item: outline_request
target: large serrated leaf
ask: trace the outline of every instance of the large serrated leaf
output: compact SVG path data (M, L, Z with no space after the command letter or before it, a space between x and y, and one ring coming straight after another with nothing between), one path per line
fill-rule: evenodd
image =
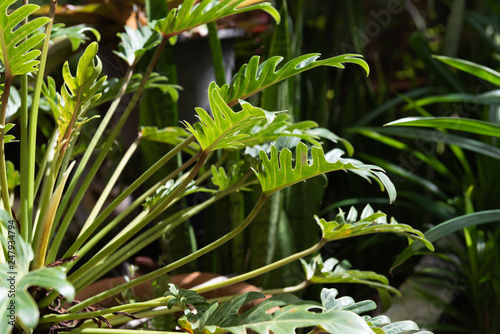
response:
M0 5L0 59L3 63L6 75L13 77L19 75L26 74L37 70L36 66L39 62L36 58L42 53L36 48L46 35L36 30L51 20L46 17L39 17L25 24L21 23L32 13L40 7L32 4L22 6L11 13L7 14L8 8L17 0L4 0Z
M192 126L189 122L185 122L188 131L194 135L204 151L208 152L213 150L220 149L240 148L245 145L240 141L250 135L245 133L245 129L252 128L259 120L266 119L270 122L274 121L275 114L253 106L244 101L239 101L243 109L238 112L234 112L224 101L221 97L216 85L213 81L208 90L210 106L213 114L213 118L203 108L195 108L200 120Z
M240 308L247 303L265 297L259 292L250 292L239 296L230 301L219 304L213 304L196 322L191 323L186 320L180 321L180 325L192 333L216 333L227 332L243 334L250 330L260 333L290 334L295 333L297 328L302 328L319 326L331 333L372 334L371 330L361 317L350 311L333 311L322 313L313 312L315 310L322 309L321 305L314 302L301 301L295 296L286 294L275 296L264 301L247 311L239 314ZM267 312L274 308L280 308L272 313Z
M278 11L268 2L247 6L241 6L246 0L203 0L197 4L195 0L185 0L179 8L175 8L170 11L164 19L158 20L155 26L155 30L159 32L164 36L168 38L172 37L197 26L211 22L227 16L259 9L268 13L279 23L280 17Z
M345 297L337 298L338 292L336 289L328 289L324 288L321 293L321 298L322 304L325 309L326 315L340 310L353 312L359 315L374 310L377 306L373 301L367 300L359 302L355 302L351 297ZM370 316L364 315L365 322L370 326L370 333L385 334L405 333L407 334L410 332L414 334L432 334L431 332L423 331L416 333L415 330L419 330L418 325L412 321L399 321L392 323L388 317L383 315L372 318ZM351 333L349 332L338 332L341 333Z
M97 92L106 79L106 76L99 78L102 70L102 66L101 62L97 56L98 44L95 41L88 46L78 62L76 76L72 75L68 61L64 64L62 73L64 80L64 84L61 90L61 98L59 98L58 111L59 117L57 121L59 129L59 133L58 144L65 140L70 140L72 136L78 128L85 121L81 119L84 115L95 103L99 99L101 94Z
M425 238L423 233L405 224L400 224L393 217L388 224L386 214L379 212L373 213L357 221L357 210L351 210L346 220L341 209L339 214L335 218L335 220L327 222L325 219L314 216L322 231L322 235L324 239L329 241L342 239L369 234L389 232L405 236L423 242L430 251L434 249L431 243Z
M234 105L239 99L244 99L271 85L297 74L319 66L329 66L343 69L345 63L354 63L360 65L369 74L369 68L366 62L359 58L362 56L355 54L347 54L320 60L318 60L321 54L315 53L300 56L288 62L277 70L278 65L283 59L283 57L277 56L271 58L259 64L260 56L253 56L248 63L243 65L235 76L230 84L223 85L220 89L222 98L230 105Z
M329 172L341 170L362 171L367 173L373 177L380 178L379 174L384 171L376 166L354 163L349 159L338 159L332 162L328 162L322 149L318 147L312 147L311 151L312 161L309 161L307 146L303 143L299 143L296 148L296 154L294 166L292 166L292 155L291 151L287 149L283 149L278 157L277 149L273 146L269 158L262 150L260 156L263 168L262 171L255 171L256 174L261 184L263 192L268 195L287 187L310 178L316 176Z

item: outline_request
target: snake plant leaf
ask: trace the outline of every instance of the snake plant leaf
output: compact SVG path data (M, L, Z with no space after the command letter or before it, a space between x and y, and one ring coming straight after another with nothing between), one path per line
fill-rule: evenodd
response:
M203 108L195 108L200 121L196 122L194 126L187 122L184 123L188 131L194 135L204 151L208 152L213 150L222 149L232 149L244 146L240 141L250 136L244 130L254 126L256 122L263 119L267 119L269 123L273 121L276 113L266 111L260 108L255 107L244 101L239 101L243 109L238 112L234 112L221 97L216 85L213 81L208 90L210 106L213 114L213 119Z
M139 26L138 29L133 29L127 26L124 27L126 33L119 33L117 34L121 41L118 45L118 51L112 51L117 55L128 63L131 67L135 65L147 51L158 45L162 41L159 33L152 29L147 25Z
M22 6L11 13L7 14L8 8L17 0L4 0L0 5L0 60L2 61L6 75L10 77L29 73L37 70L36 67L39 62L36 58L41 54L41 51L36 49L38 45L45 37L45 33L39 33L37 29L48 23L50 19L46 17L40 17L23 24L23 22L28 16L40 7L32 4Z
M359 65L365 70L368 76L369 68L366 62L360 58L362 56L355 54L345 54L321 60L318 60L321 54L315 53L300 56L288 62L277 70L277 67L284 57L276 56L272 57L260 64L260 56L253 56L248 63L243 65L235 76L230 84L226 84L220 87L221 95L226 102L231 106L237 103L238 99L244 99L260 91L265 88L290 77L310 69L321 66L329 66L343 69L345 63L353 63Z
M469 61L451 57L441 56L435 56L433 57L453 67L487 81L495 85L500 86L500 73L490 68Z
M170 38L195 27L204 24L217 20L230 15L256 10L262 10L270 14L279 24L280 18L278 11L268 2L245 6L245 0L203 0L197 4L195 0L186 0L180 6L169 11L166 17L156 22L155 29L165 37Z
M473 103L489 105L492 104L500 104L500 90L493 90L478 95L462 93L456 93L441 95L432 96L419 99L411 102L404 107L403 110L410 110L416 108L423 107L427 105L438 103Z
M265 300L248 310L240 314L240 309L244 304L266 297L261 293L253 291L243 294L230 301L219 304L215 303L194 323L189 322L185 317L181 318L179 323L182 328L192 333L216 333L229 332L237 334L247 333L247 329L262 334L271 332L277 334L292 334L299 328L314 327L318 326L331 333L369 334L373 333L363 318L350 311L338 310L318 313L314 310L323 309L321 305L315 302L301 301L295 296L287 294L278 295ZM273 312L268 311L274 308L280 308Z
M181 127L172 126L159 129L156 127L141 127L141 134L143 140L151 141L168 144L175 146L179 145L189 137L190 137L190 133ZM195 155L200 149L199 145L195 142L192 142L189 146L184 149L184 151L191 155Z
M430 241L425 238L423 233L415 229L408 225L398 223L393 217L388 223L386 214L379 212L373 213L358 220L358 215L356 209L351 209L346 220L345 214L341 209L333 221L327 222L325 219L314 216L321 229L323 238L328 241L338 240L363 235L388 232L394 233L405 236L409 238L423 242L427 249L434 250L433 246ZM370 209L363 210L370 213Z
M426 127L444 129L455 130L496 137L500 137L500 125L490 122L467 118L445 117L409 117L401 119L386 124L386 126L409 126Z
M383 175L383 170L376 166L357 163L352 160L339 158L334 161L327 161L324 153L322 149L318 147L312 147L311 151L312 161L309 161L308 154L308 149L306 145L300 142L296 148L295 166L292 168L292 152L288 149L281 150L279 157L276 147L272 146L270 157L267 156L265 152L261 151L260 156L263 167L261 171L254 170L261 184L263 193L268 195L287 187L315 176L338 170L361 171L380 179L387 184L387 180L381 179L381 175ZM390 198L392 201L395 195L390 193ZM388 184L392 184L389 179Z
M59 99L58 110L59 116L57 121L59 129L59 134L58 143L62 143L63 139L69 140L83 123L82 117L95 103L99 99L101 94L97 92L106 79L106 76L99 78L102 68L101 62L97 56L98 44L95 41L88 46L78 62L76 76L72 75L68 61L64 64L62 72L64 80L64 84L61 90L61 98Z
M426 232L425 231L425 236L428 241L433 242L437 241L442 238L463 229L467 227L491 223L497 223L500 219L500 210L490 210L480 211L464 215L447 220L435 226ZM398 256L391 267L391 271L401 265L418 251L425 247L424 243L417 241L410 245L402 252Z
M330 258L325 261L322 259L321 255L317 255L308 262L303 259L301 259L302 266L306 275L306 279L309 283L316 284L352 283L359 284L363 284L371 287L388 291L399 295L399 291L390 285L388 279L384 276L371 271L351 270L351 264L346 260L340 261L334 258Z

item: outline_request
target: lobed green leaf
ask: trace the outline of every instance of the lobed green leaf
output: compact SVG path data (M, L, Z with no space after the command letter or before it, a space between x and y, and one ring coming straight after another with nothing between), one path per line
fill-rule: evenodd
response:
M2 61L6 75L13 77L19 75L26 74L37 70L36 66L38 65L39 61L35 59L42 53L37 48L38 44L45 38L45 34L37 32L39 28L48 23L50 19L46 17L39 17L25 24L22 23L28 16L40 7L32 4L22 6L8 14L9 7L17 1L15 0L4 0L0 5L0 60Z
M366 206L360 219L358 221L358 214L356 209L352 207L346 220L345 214L341 209L334 220L328 222L324 219L314 216L321 229L323 238L328 241L338 240L352 237L370 234L390 232L405 236L422 242L430 250L434 249L430 241L425 238L423 233L415 229L408 225L399 223L393 218L387 223L387 216L381 212L374 213L370 206Z
M101 62L97 56L98 44L95 41L88 46L78 62L77 68L75 77L72 74L67 61L64 65L62 72L64 82L59 99L58 108L58 117L57 121L59 129L59 134L58 143L60 143L65 139L71 139L79 128L86 120L82 118L87 111L93 106L100 97L99 89L106 80L106 76L99 78L102 70L102 66ZM51 90L49 81L49 92Z
M248 63L243 65L235 76L230 84L226 84L220 87L221 95L226 102L230 105L234 104L240 99L244 99L260 91L265 88L290 77L310 69L321 66L329 66L343 69L345 63L353 63L359 65L365 70L368 76L369 68L366 62L360 58L362 56L355 54L347 54L329 58L322 60L318 60L321 54L315 53L300 56L288 62L277 70L278 65L284 58L277 55L259 64L260 56L253 56Z
M389 196L392 201L395 197L395 192L391 190L393 186L392 182L386 177L382 169L376 166L370 165L365 165L353 159L343 159L339 157L333 160L328 161L322 149L318 147L312 147L311 151L312 161L309 161L308 150L307 146L303 143L299 143L296 148L295 164L292 167L292 154L290 150L285 148L280 153L279 158L277 149L273 146L269 158L265 152L261 151L260 156L263 167L261 171L254 171L258 178L262 187L263 193L269 195L282 189L315 176L329 172L341 170L356 172L362 172L361 176L366 177L378 178L389 191Z
M221 97L216 85L213 81L208 90L210 106L213 114L213 119L208 112L201 108L195 108L200 121L194 124L194 126L187 122L184 123L188 131L192 133L196 138L203 150L207 152L218 149L225 149L240 148L244 146L242 140L251 136L244 131L253 127L255 123L263 119L267 119L269 123L273 121L275 117L275 113L269 112L259 108L255 107L244 101L239 101L243 109L238 112L234 112Z
M263 10L269 14L279 23L280 17L278 11L268 2L261 3L243 7L240 7L246 0L203 0L197 4L195 0L186 0L180 6L169 11L166 17L156 22L155 29L165 37L170 38L195 27L204 24L217 20L230 15L256 10Z

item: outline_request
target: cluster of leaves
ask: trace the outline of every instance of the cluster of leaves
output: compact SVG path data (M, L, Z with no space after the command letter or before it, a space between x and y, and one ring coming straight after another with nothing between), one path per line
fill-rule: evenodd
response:
M186 314L179 319L179 327L193 334L230 332L235 333L244 333L250 330L264 334L270 332L284 334L294 334L298 328L315 328L319 331L338 333L369 334L367 333L387 334L412 332L419 329L417 325L410 321L401 321L392 323L388 317L384 316L371 317L361 314L374 310L376 306L375 302L367 300L360 302L356 302L350 297L337 298L338 291L334 289L323 289L321 293L321 304L310 301L304 301L291 294L280 294L269 298L262 293L254 291L239 295L228 301L210 304L194 291L181 289L170 283L170 290L164 296L171 296L166 305L170 308L176 306L184 310ZM417 334L431 334L427 331L421 331Z

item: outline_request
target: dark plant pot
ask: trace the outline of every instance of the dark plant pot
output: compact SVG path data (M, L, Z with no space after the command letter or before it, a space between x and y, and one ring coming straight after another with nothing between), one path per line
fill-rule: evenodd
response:
M204 37L199 37L195 38L179 38L179 40L173 49L174 57L177 67L177 74L178 84L183 87L178 103L179 116L179 120L185 120L191 123L198 121L195 111L195 107L200 107L210 112L209 101L207 91L210 83L215 80L215 73L208 38ZM230 82L235 65L234 56L234 39L244 33L240 30L232 29L225 29L217 31L221 42L225 72L226 76L226 82Z

